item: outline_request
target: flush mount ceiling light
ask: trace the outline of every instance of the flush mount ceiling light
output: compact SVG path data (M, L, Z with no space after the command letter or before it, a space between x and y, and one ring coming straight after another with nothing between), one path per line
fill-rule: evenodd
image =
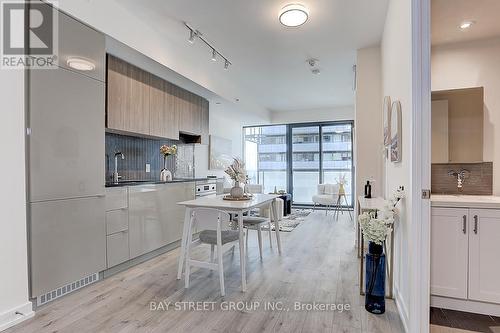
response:
M92 62L86 59L77 57L69 57L67 61L67 65L71 68L81 71L91 71L95 69L95 64Z
M307 21L309 14L309 10L304 6L300 4L289 4L282 8L279 14L279 19L280 23L288 27L295 27L299 26L303 24Z
M459 26L460 29L462 30L466 30L472 27L472 25L476 22L472 21L463 21Z

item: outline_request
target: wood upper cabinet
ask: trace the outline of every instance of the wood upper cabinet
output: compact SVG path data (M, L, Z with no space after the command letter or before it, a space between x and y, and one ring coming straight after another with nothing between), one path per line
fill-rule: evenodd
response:
M194 136L200 136L199 142L208 144L208 101L197 95L179 87L113 56L108 55L107 128L132 134L136 134L173 139L179 139L179 131Z
M108 56L108 74L107 105L107 127L113 129L134 133L150 135L150 87L151 75L143 70L129 64L122 60L112 56Z
M176 94L179 102L179 107L180 117L179 128L181 132L189 134L197 135L201 135L201 120L202 116L201 109L201 97L190 92L184 89L177 87L178 91Z
M208 100L202 98L201 105L201 143L204 144L209 144L209 104Z
M179 139L179 122L178 111L173 106L173 99L171 93L173 85L160 78L153 75L151 76L150 99L150 135L172 139Z

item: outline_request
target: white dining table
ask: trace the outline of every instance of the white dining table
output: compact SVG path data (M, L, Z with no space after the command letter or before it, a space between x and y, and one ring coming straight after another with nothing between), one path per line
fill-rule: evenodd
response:
M184 224L181 244L181 248L178 265L178 272L177 279L181 279L185 261L186 244L189 232L193 232L188 227L192 209L197 208L211 208L220 210L232 214L237 214L238 218L239 240L241 275L241 288L244 293L246 290L246 258L244 242L243 214L257 208L270 207L271 217L275 222L275 230L277 242L278 252L281 256L282 252L279 229L279 223L275 217L277 216L277 206L275 202L279 195L271 194L253 194L252 199L247 201L235 201L223 200L224 195L210 196L202 197L192 200L185 201L176 203L186 207Z

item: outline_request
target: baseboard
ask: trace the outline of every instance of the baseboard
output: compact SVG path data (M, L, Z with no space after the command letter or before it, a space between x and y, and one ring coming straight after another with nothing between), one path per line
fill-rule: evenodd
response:
M399 316L403 325L405 332L409 332L409 325L408 327L409 321L408 311L407 309L404 300L399 292L395 287L394 290L395 301Z
M487 303L468 300L455 299L451 298L436 296L431 296L431 306L434 307L466 312L475 313L493 316L500 317L500 304Z
M34 316L35 312L32 309L32 302L28 302L24 304L5 312L0 314L0 331L5 330L17 324Z

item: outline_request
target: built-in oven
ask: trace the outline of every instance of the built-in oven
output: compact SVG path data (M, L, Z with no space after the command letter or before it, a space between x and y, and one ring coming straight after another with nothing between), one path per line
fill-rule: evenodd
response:
M196 197L215 196L217 193L217 186L216 182L206 182L202 183L196 183L195 192Z

